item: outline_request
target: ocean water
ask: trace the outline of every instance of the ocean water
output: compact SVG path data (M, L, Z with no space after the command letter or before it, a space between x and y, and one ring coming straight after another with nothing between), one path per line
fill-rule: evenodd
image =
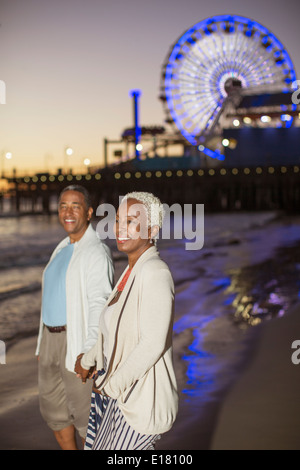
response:
M255 213L204 214L204 245L202 250L186 250L188 239L159 239L158 246L161 256L169 266L175 282L176 292L174 334L174 351L179 388L186 401L211 397L216 389L216 379L219 384L230 380L229 368L224 373L224 366L233 358L236 344L242 339L244 331L272 318L284 315L295 302L299 301L300 283L300 217L290 217L272 212ZM55 246L65 235L55 215L47 216L0 217L0 339L8 344L25 336L37 334L39 322L41 295L41 278L43 270ZM114 240L106 240L113 253L117 280L127 263L126 257L117 251ZM92 221L95 228L98 221Z

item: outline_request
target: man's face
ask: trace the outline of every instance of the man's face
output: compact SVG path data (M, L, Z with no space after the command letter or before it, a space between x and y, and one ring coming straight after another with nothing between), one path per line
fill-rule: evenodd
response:
M90 219L92 215L93 209L91 208L87 208L83 194L77 191L69 190L62 194L59 203L58 212L59 220L61 224L67 233L70 237L71 243L79 241L84 234L86 230Z

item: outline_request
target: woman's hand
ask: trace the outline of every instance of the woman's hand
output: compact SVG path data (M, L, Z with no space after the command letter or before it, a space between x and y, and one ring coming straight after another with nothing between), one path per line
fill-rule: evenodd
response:
M81 378L82 382L85 383L86 383L87 378L91 378L94 376L95 370L95 366L90 368L89 370L85 369L81 366L81 359L83 355L83 353L77 357L77 358L74 369L78 378Z

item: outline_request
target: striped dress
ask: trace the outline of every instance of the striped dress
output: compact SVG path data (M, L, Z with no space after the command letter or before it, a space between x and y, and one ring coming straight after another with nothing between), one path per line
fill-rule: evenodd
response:
M154 450L154 445L161 435L147 435L141 434L134 430L125 420L117 404L117 400L92 392L91 408L84 450Z

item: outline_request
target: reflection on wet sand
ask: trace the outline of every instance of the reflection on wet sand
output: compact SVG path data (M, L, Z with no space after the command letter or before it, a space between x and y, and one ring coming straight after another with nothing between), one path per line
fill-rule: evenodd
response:
M234 320L242 326L246 324L253 325L257 325L263 320L267 320L284 315L285 312L299 300L300 296L300 244L299 243L288 247L281 247L276 250L272 258L255 265L248 266L235 270L229 271L231 282L227 289L228 298L225 302L234 307Z

